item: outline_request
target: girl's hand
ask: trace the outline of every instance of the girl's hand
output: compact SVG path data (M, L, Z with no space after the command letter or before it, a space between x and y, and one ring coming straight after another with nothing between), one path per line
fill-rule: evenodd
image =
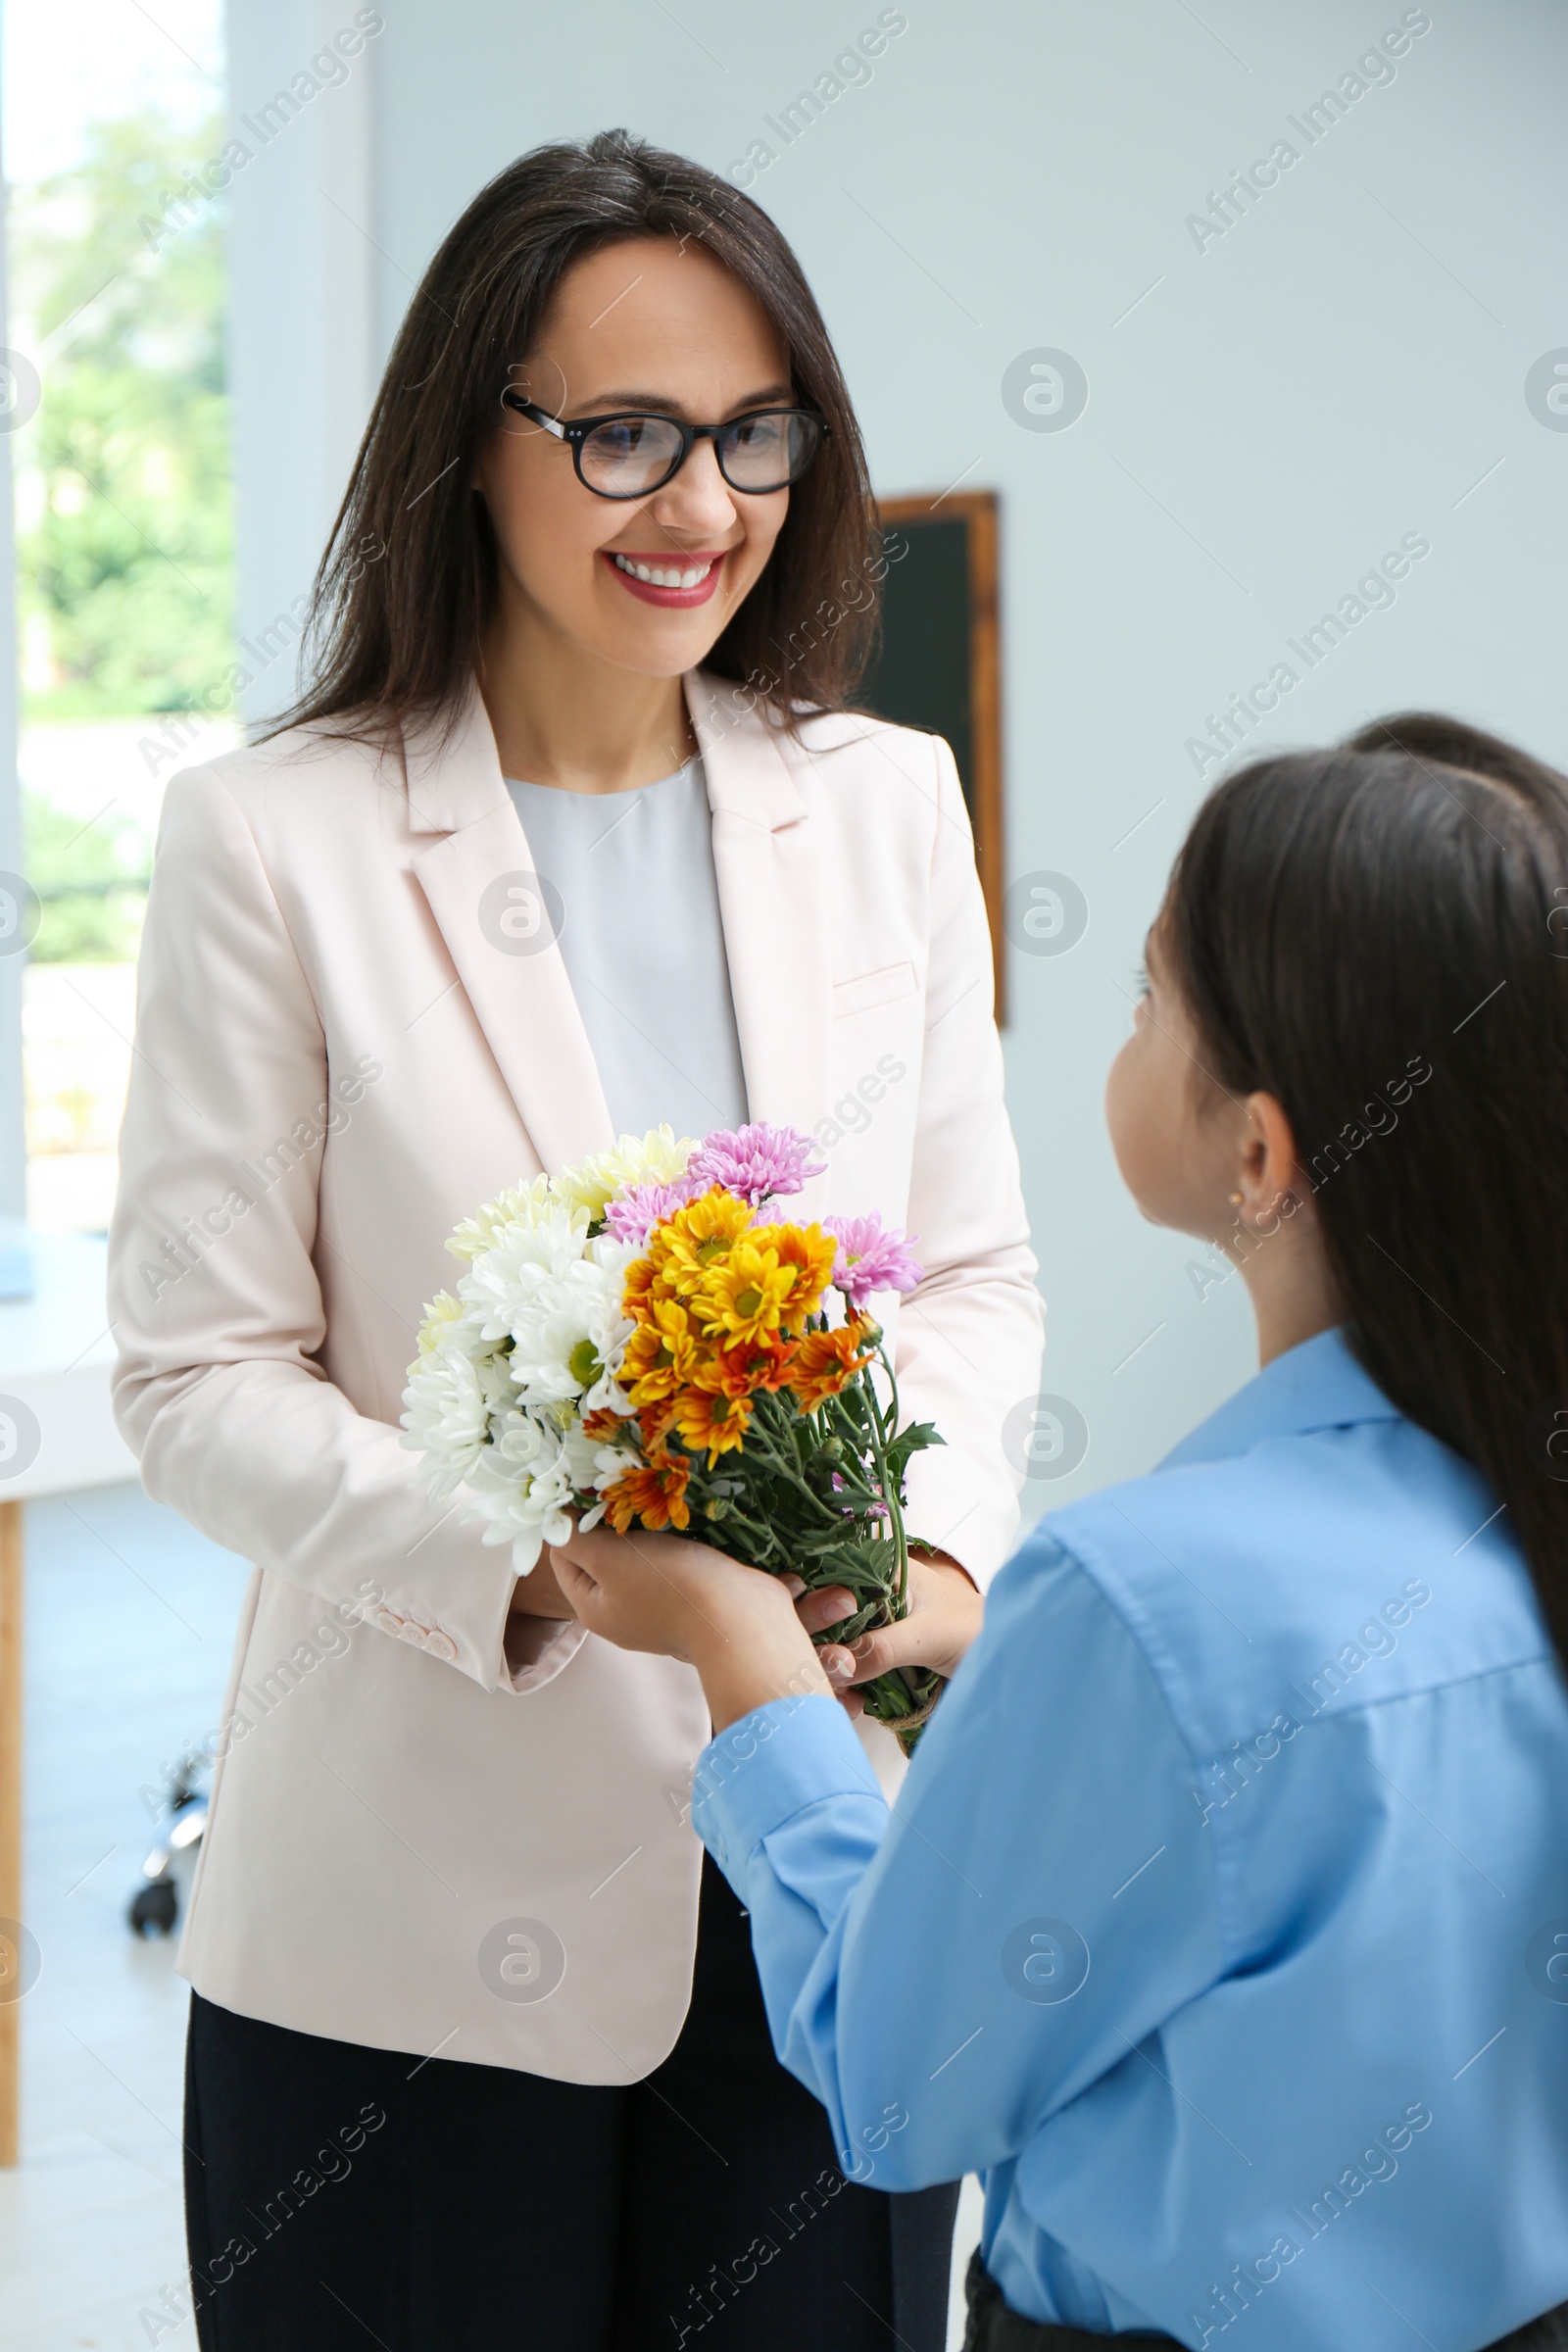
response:
M896 1625L859 1637L851 1646L827 1645L816 1652L835 1691L852 1716L863 1712L863 1701L855 1687L900 1665L922 1666L950 1678L982 1627L985 1601L962 1568L943 1554L929 1556L911 1551L908 1565L909 1614ZM854 1614L856 1596L843 1588L828 1588L806 1594L796 1604L805 1631L814 1634Z
M779 1580L687 1539L637 1532L620 1538L602 1526L550 1550L556 1577L578 1621L590 1631L623 1648L672 1655L697 1667L716 1732L773 1698L800 1692L832 1694L808 1630L797 1615L790 1593Z

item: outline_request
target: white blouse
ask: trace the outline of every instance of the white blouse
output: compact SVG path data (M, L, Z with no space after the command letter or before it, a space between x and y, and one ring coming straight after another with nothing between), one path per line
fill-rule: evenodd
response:
M628 793L583 794L508 778L507 783L556 923L558 940L617 1133L641 1134L664 1121L681 1137L741 1125L747 1118L747 1097L713 861L710 803L700 755L668 777Z

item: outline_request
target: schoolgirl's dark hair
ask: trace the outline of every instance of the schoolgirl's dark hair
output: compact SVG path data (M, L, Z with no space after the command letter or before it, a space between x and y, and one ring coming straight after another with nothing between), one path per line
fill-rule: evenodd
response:
M1200 809L1174 871L1160 932L1166 959L1220 1083L1238 1097L1262 1089L1278 1098L1292 1124L1350 1347L1393 1402L1484 1472L1523 1547L1559 1655L1568 1656L1568 777L1507 743L1452 718L1413 711L1379 720L1335 749L1258 760L1219 785Z
M312 722L329 732L383 738L409 720L451 722L469 684L496 590L498 558L486 508L470 484L473 456L497 422L509 368L529 351L564 275L575 262L610 242L654 235L698 241L753 294L782 340L798 399L826 417L830 432L810 469L793 489L787 518L763 573L708 657L710 670L738 682L791 729L807 709L844 709L875 645L880 542L861 439L824 321L787 239L761 207L701 166L613 129L582 142L545 145L520 158L482 189L444 239L415 296L393 348L316 582L305 634L304 690L269 731Z

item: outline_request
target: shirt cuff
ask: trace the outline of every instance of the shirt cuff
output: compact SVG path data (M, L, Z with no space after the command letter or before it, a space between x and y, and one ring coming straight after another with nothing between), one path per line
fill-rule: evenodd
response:
M699 1758L693 1785L692 1825L733 1886L760 1841L808 1805L840 1796L869 1796L885 1810L881 1787L846 1713L835 1697L808 1695L778 1699L751 1712L714 1739Z

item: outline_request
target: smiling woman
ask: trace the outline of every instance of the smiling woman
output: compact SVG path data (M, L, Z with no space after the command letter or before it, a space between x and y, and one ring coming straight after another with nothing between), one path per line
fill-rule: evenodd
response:
M458 704L484 638L533 573L514 524L524 499L537 500L527 537L558 565L563 542L603 562L558 570L546 607L564 599L601 655L611 632L615 667L645 668L627 650L664 662L695 648L710 674L743 684L791 726L794 706L833 710L847 703L871 648L875 602L861 584L882 567L864 455L847 389L819 312L789 246L761 209L695 166L610 134L587 149L544 148L490 183L446 239L401 329L318 584L315 680L287 723L402 720ZM617 555L648 569L713 564L702 629L682 639L657 630L621 646L627 616L600 577ZM679 454L674 479L629 488L584 453L585 429L619 416L622 467L645 461L658 427L710 425L705 443ZM763 481L739 431L754 411L783 408L801 419L772 433L788 443L789 466ZM844 599L842 621L787 658L778 651L801 621L835 595ZM736 437L728 454L714 428Z
M520 1578L453 1498L432 1504L395 1424L422 1303L442 1283L442 1240L484 1200L662 1124L692 1135L760 1121L814 1133L874 1069L910 1079L836 1144L800 1200L803 1219L852 1211L917 1234L925 1277L885 1331L906 1415L937 1423L948 1442L909 1468L910 1616L856 1644L811 1650L890 1787L900 1758L855 1686L901 1667L952 1671L1017 1519L1002 1423L1037 1387L1041 1320L991 1010L992 955L962 796L947 744L854 711L882 563L857 422L820 315L789 247L760 209L696 166L614 133L527 155L479 194L436 254L394 349L318 582L309 684L267 741L172 780L150 896L114 1250L120 1414L151 1490L257 1565L234 1678L286 1657L332 1601L358 1624L350 1653L222 1758L181 1964L194 1984L186 2135L194 2293L204 2344L426 2347L513 2339L605 2352L696 2334L718 2348L942 2346L955 2190L890 2200L773 2054L741 1907L691 1834L686 1791L710 1720L692 1665L621 1652L580 1623L547 1560ZM389 2120L362 2166L277 2232L256 2226L312 2146L368 2101ZM855 1599L833 1588L785 1612L801 1637L845 1623ZM313 1119L344 1077L378 1069L351 1123ZM822 2206L804 2236L782 2221L810 2189Z

